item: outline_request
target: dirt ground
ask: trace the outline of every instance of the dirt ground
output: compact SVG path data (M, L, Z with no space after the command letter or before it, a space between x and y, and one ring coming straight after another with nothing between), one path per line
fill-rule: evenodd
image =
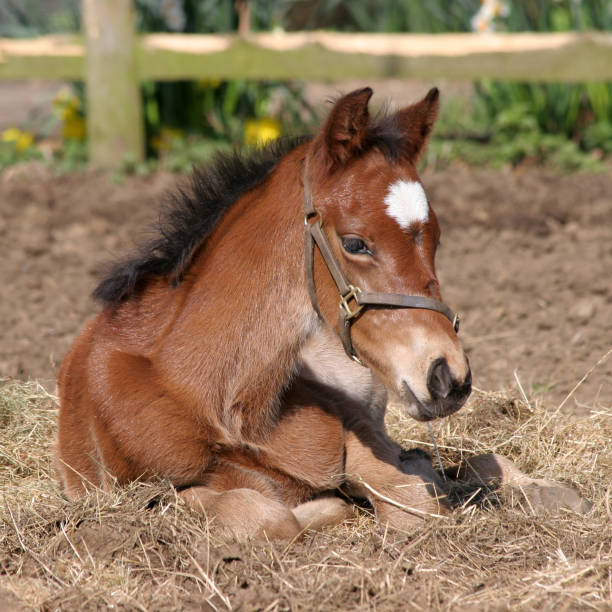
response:
M433 206L442 222L442 245L438 258L438 272L445 300L463 315L461 335L469 353L476 387L487 390L516 387L516 376L529 394L544 393L553 404L560 404L580 379L612 346L612 173L557 175L534 167L496 172L457 166L424 173L423 180ZM94 173L54 176L45 168L37 164L11 168L0 175L0 243L2 247L0 318L0 376L39 379L52 391L60 359L83 324L98 308L89 297L100 265L130 246L156 217L158 208L181 177L161 173L144 177L126 177L118 181L107 175ZM576 412L612 403L612 357L598 365L565 405Z
M69 502L60 492L51 461L56 418L56 401L34 382L0 381L0 610L236 610L240 611L373 610L609 610L612 596L611 446L612 358L600 359L612 348L612 174L557 176L535 168L495 172L458 166L424 173L423 180L444 232L437 267L446 301L464 314L461 335L470 355L476 389L464 410L434 426L445 465L480 452L501 452L532 477L554 479L573 487L595 505L587 516L564 511L539 516L525 505L492 500L492 505L460 507L450 518L433 519L413 532L391 531L360 509L352 520L320 533L308 533L292 543L221 543L213 523L180 504L167 482L137 483ZM42 166L32 165L0 173L0 287L0 375L39 380L52 391L59 360L82 325L97 309L90 297L100 265L135 242L181 177L163 174L115 180L108 175L92 173L54 176ZM407 449L415 445L432 450L426 429L395 408L386 419L390 434ZM565 404L567 418L550 417L591 367L591 374ZM525 389L528 402L521 401L514 372ZM480 392L507 387L511 393Z

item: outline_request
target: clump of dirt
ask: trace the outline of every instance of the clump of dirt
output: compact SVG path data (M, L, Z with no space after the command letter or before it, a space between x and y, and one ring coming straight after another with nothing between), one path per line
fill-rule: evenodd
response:
M516 377L526 390L545 393L552 403L560 404L583 375L612 347L612 174L575 174L560 176L535 167L494 172L455 165L446 169L426 172L423 179L430 200L441 221L443 234L437 267L445 300L463 315L461 335L470 356L476 386L482 389L516 387ZM132 246L158 214L158 209L182 178L167 174L124 178L117 182L108 175L93 173L54 176L44 166L33 164L7 169L0 177L0 240L3 246L0 282L5 289L0 304L0 375L41 379L52 389L57 367L79 328L98 309L89 296L101 265ZM579 411L591 405L609 405L612 400L612 358L599 365L564 406Z
M564 481L595 503L592 511L585 516L566 511L535 516L528 506L502 504L481 509L467 504L448 518L428 519L410 533L387 530L364 511L357 511L354 519L320 533L309 532L293 542L231 543L220 541L214 522L188 509L165 482L137 483L106 493L97 490L74 502L64 499L53 477L51 463L56 400L37 384L11 381L0 384L0 608L6 609L252 610L315 610L532 609L555 610L610 609L612 565L612 523L609 504L612 476L612 424L607 413L593 414L590 419L557 418L536 399L523 400L506 394L476 393L463 410L434 426L445 466L472 454L494 451L506 454L532 476ZM388 416L388 429L404 446L431 448L426 428L393 409Z

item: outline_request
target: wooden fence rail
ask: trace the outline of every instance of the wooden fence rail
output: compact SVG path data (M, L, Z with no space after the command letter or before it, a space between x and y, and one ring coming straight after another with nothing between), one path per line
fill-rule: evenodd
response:
M114 166L127 153L140 160L143 154L143 126L139 101L139 82L146 80L229 78L331 80L384 78L404 78L472 80L484 78L552 82L612 81L612 33L439 34L353 34L322 32L262 33L245 36L223 35L153 34L136 37L133 28L133 7L129 0L83 0L85 39L73 36L49 36L26 40L0 39L0 79L25 79L30 78L84 80L87 84L88 106L88 126L92 163L103 166Z

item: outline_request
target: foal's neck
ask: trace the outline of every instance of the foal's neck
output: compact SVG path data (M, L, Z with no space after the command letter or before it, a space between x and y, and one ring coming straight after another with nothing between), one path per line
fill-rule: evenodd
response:
M183 346L173 348L181 353L181 359L173 359L183 367L175 373L185 381L185 366L191 370L192 391L204 405L214 404L221 413L223 427L229 431L252 439L265 434L275 417L277 398L292 376L300 347L317 324L305 284L301 169L304 150L303 145L285 157L264 183L242 197L225 215L194 262L186 287L182 310L171 333Z

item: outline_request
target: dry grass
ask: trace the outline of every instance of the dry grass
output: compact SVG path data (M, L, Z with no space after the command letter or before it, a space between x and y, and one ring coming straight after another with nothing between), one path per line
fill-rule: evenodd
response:
M214 527L176 502L166 483L136 484L110 494L93 494L78 502L67 502L59 491L50 468L56 411L54 398L34 383L3 382L0 393L0 609L82 610L87 609L170 610L182 609L245 610L363 610L438 609L444 610L587 609L612 609L612 416L609 409L594 410L589 418L576 421L540 406L500 394L477 392L466 409L434 427L444 462L453 463L463 455L494 451L507 455L531 475L556 479L575 486L596 505L588 517L566 512L553 516L533 516L527 508L496 507L485 510L469 506L449 519L432 519L413 533L388 532L362 511L354 521L322 533L308 534L294 544L228 545L217 540ZM390 411L389 430L406 446L431 446L426 429L401 415L400 411Z

